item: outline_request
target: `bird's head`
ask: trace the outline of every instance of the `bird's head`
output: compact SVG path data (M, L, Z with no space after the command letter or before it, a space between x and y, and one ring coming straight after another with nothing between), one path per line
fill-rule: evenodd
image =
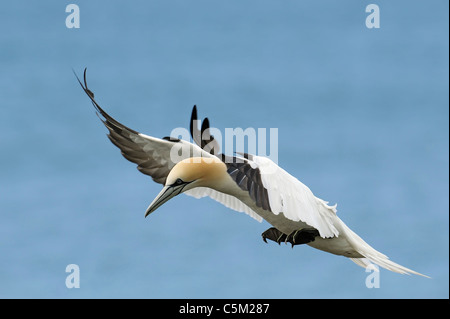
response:
M146 217L170 199L188 190L198 187L214 187L214 183L218 181L223 173L225 166L218 158L209 158L193 157L181 161L175 165L167 176L165 185L161 191L148 207L145 215Z

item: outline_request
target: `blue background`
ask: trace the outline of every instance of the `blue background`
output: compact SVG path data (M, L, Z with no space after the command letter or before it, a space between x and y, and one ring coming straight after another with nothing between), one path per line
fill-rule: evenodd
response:
M376 1L381 11L381 29L366 29L366 1L172 1L139 1L125 2L75 1L80 9L80 29L65 28L67 1L5 1L0 7L0 298L444 298L449 298L449 188L448 1ZM208 199L197 200L184 195L177 197L144 220L145 209L162 187L135 169L105 137L106 131L72 73L72 67L80 76L84 67L88 67L88 82L99 103L119 121L140 132L159 137L166 136L176 127L188 127L192 105L197 104L201 116L209 116L213 127L279 128L279 165L310 187L316 196L338 205L338 215L373 247L390 256L392 260L432 277L404 276L381 269L379 289L366 289L366 272L347 259L302 246L294 247L263 243L260 234L269 227ZM80 289L68 289L65 285L67 264L80 266Z

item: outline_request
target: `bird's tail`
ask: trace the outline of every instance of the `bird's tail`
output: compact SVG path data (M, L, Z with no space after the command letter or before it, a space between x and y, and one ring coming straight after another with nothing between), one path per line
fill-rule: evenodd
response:
M431 278L425 275L415 271L396 263L392 261L385 255L374 249L355 233L342 222L346 234L349 241L358 253L366 258L349 258L358 265L365 268L372 263L391 271L402 274L413 274L418 275L429 278Z

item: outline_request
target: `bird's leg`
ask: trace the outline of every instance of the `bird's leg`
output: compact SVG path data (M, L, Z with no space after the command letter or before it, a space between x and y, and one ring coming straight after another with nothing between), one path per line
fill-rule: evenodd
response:
M279 244L286 241L287 235L283 233L274 227L271 227L262 233L262 235L263 241L267 243L267 239L277 242Z
M319 232L315 229L301 229L295 231L288 235L285 241L291 243L293 248L294 245L298 245L305 244L311 242L315 240L315 237L320 236Z

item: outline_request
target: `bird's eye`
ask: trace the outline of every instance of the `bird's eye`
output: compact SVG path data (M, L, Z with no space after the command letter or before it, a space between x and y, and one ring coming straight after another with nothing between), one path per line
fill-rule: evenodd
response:
M183 182L179 177L175 182L176 185L181 185Z

